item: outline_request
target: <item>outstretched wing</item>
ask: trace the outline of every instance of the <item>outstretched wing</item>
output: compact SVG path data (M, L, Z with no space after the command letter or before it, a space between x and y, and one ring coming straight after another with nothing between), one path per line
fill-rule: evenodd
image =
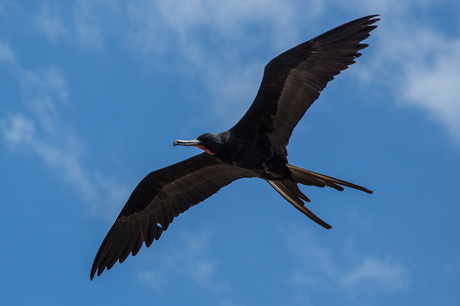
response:
M141 181L132 193L117 219L103 241L96 255L91 271L92 280L97 270L98 277L107 267L108 271L118 260L121 264L130 254L136 255L144 243L149 247L155 239L159 239L162 233L179 214L209 197L223 187L240 178L254 176L252 171L223 164L216 158L206 153L202 153L183 161L150 173Z
M286 147L293 130L312 103L318 98L320 93L335 76L355 62L354 59L361 55L358 51L367 47L369 45L360 42L369 37L371 31L377 27L373 24L379 20L376 15L370 15L344 24L297 46L285 52L273 59L266 65L261 85L255 100L247 112L242 118L231 130L235 137L244 139L249 143L255 143L256 147L269 149L281 157L287 156Z

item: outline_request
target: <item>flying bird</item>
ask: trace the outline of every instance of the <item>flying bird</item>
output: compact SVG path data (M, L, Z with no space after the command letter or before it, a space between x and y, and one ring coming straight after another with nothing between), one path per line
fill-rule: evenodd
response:
M350 65L362 54L358 52L369 45L362 43L376 27L377 15L372 15L352 21L328 31L281 54L273 59L266 65L261 85L253 103L237 124L230 129L219 133L206 133L193 140L175 140L173 145L200 147L204 152L170 166L151 172L136 187L100 246L92 266L90 277L91 281L95 274L100 275L105 269L109 270L118 260L121 264L131 253L135 257L144 243L148 248L166 230L175 217L214 194L220 189L238 179L254 177L264 179L283 197L296 208L317 223L327 229L332 227L305 207L304 201L310 202L309 198L298 188L298 184L322 187L328 186L340 191L347 187L371 193L368 189L348 182L294 166L288 163L286 148L293 130L310 106L318 97L329 81Z

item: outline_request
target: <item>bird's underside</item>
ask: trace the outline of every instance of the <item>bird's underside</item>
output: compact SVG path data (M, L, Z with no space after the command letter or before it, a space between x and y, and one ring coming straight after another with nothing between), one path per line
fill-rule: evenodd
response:
M173 145L197 146L205 152L170 166L151 172L136 187L100 246L92 266L90 278L101 274L107 267L108 271L118 260L121 264L130 254L136 255L144 243L148 247L166 230L175 217L214 194L223 187L238 179L254 177L264 179L291 204L315 222L326 228L332 227L312 213L303 203L311 201L298 189L298 184L320 187L328 186L340 191L347 187L371 193L368 189L348 182L307 170L288 164L286 146L294 128L310 106L318 97L320 93L335 76L355 62L354 59L362 55L358 52L368 46L361 43L376 26L377 15L372 15L349 22L295 47L274 58L266 65L261 86L253 103L247 112L236 125L227 131L219 133L206 133L191 141L176 141Z

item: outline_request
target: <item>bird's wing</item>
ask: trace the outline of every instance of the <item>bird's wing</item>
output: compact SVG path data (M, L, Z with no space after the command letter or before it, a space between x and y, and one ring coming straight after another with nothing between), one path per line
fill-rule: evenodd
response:
M221 163L218 159L206 153L202 153L183 161L150 173L141 181L132 193L115 222L103 241L96 255L91 271L91 280L97 272L99 276L105 268L110 269L117 261L122 262L127 258L129 254L136 255L144 242L148 248L155 239L159 239L162 232L166 230L175 217L214 194L221 188L240 178L254 176L252 171Z
M374 23L379 20L376 14L355 20L335 28L295 47L285 52L273 59L266 65L262 82L255 100L247 112L237 124L232 128L232 132L235 136L252 142L258 147L262 147L271 150L281 157L287 156L286 147L293 130L308 108L318 97L320 93L335 76L355 62L354 59L361 55L358 51L367 47L369 45L360 42L369 37L371 31L376 27Z

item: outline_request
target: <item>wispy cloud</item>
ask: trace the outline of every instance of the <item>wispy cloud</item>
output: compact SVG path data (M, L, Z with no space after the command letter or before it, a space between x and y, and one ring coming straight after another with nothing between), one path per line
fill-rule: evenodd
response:
M152 1L138 1L128 6L131 27L128 32L129 45L146 54L172 52L179 58L182 71L202 71L199 77L208 93L212 113L225 126L232 124L242 114L254 97L261 78L264 63L253 62L249 64L243 61L245 51L265 46L281 52L299 42L299 33L306 20L317 20L326 15L328 6L321 1L309 3L308 15L301 19L298 14L300 5L298 1L235 1L220 3L199 0L186 2L176 0L168 2ZM451 84L459 77L458 60L458 39L445 37L442 32L429 31L416 21L415 9L430 9L435 5L435 1L408 1L403 4L393 0L385 1L370 1L353 6L345 6L339 2L332 5L348 10L358 7L366 14L381 13L383 19L374 35L379 44L373 48L377 53L367 68L360 68L361 75L376 86L379 79L393 92L395 99L403 103L424 109L436 120L447 127L456 136L460 135L460 118L458 86ZM204 35L210 40L197 39ZM254 41L253 46L248 46L248 41Z
M52 42L54 42L61 38L66 36L69 34L69 30L64 23L62 19L60 11L58 6L52 5L48 3L43 3L35 19L35 24L40 31Z
M96 0L75 0L70 3L58 3L52 3L44 2L39 5L37 10L31 12L33 22L34 30L44 35L51 43L63 41L81 46L87 50L103 50L107 39L112 35L120 35L115 29L123 25L116 23L111 23L113 16L117 15L118 9L118 1Z
M356 290L358 285L360 290L366 289L371 290L376 290L380 289L387 292L402 290L407 289L409 286L411 281L408 275L408 270L399 264L393 264L384 260L366 258L360 265L349 271L341 278L345 286L352 288Z
M32 20L37 29L50 41L54 43L62 39L93 49L103 50L108 41L115 41L146 61L154 58L167 69L200 80L207 92L206 103L222 126L228 127L240 117L254 97L262 75L263 62L244 55L263 48L274 50L275 55L299 42L299 33L309 25L315 25L310 20L319 20L327 15L328 9L338 7L350 11L340 2L328 5L323 1L283 1L279 0L261 1L247 1L243 0L218 2L207 0L181 1L136 0L128 3L120 1L96 0L74 0L70 8L63 9L57 2L40 4ZM366 13L383 13L379 28L373 36L376 43L372 46L376 53L366 67L353 68L376 87L379 82L393 93L396 100L400 103L425 110L432 118L447 128L456 137L460 139L460 90L455 81L460 78L460 39L443 33L443 29L430 29L418 21L413 9L430 9L436 1L409 1L395 6L396 0L382 1L374 0L358 6ZM26 132L20 128L33 127L33 136L56 149L56 142L50 142L51 136L63 139L58 147L67 152L74 149L78 151L84 146L69 126L60 121L58 106L63 108L68 101L69 90L62 72L56 66L40 69L24 69L7 43L0 41L0 61L15 66L25 102L32 113L18 112L8 118L10 131ZM60 160L76 160L75 165L82 165L81 157L85 154L81 152ZM172 53L175 61L163 60ZM52 152L41 145L41 152Z
M171 277L176 276L190 280L194 282L199 286L215 293L228 292L230 289L228 283L224 280L220 279L216 276L218 268L218 261L209 257L209 247L212 237L212 233L208 231L205 233L190 233L182 232L181 243L175 243L173 249L168 249L164 251L166 255L158 254L151 255L150 259L154 264L155 268L151 269L143 269L138 272L138 280L144 284L148 284L160 292L165 289Z
M296 296L297 301L311 301L312 297L306 292L319 291L328 292L332 290L337 293L341 293L345 300L354 300L361 297L370 298L384 294L392 294L405 291L410 288L411 280L409 271L401 264L380 256L360 255L355 251L351 252L349 243L343 245L341 253L334 252L329 248L320 244L308 230L291 227L289 231L282 229L282 235L286 237L288 246L298 259L295 261L300 263L292 271L287 281L298 288Z
M376 85L383 85L394 96L394 100L402 106L416 107L425 111L432 119L445 127L455 139L460 140L460 90L456 82L460 77L460 40L453 29L452 33L448 33L445 28L433 26L438 23L435 13L422 20L416 15L419 10L434 10L438 3L434 1L407 1L402 5L391 5L394 1L387 1L380 4L375 1L370 1L368 7L381 7L382 18L375 36L376 43L372 49L376 51L371 60L367 61L368 66L360 68L360 76ZM457 29L460 29L460 22L454 18ZM455 2L459 8L459 3ZM432 18L428 22L427 18Z
M6 43L0 40L0 62L6 63L9 64L13 64L13 63L16 59L16 58L9 45Z
M196 38L206 32L212 39L211 44L228 41L245 41L248 35L261 34L268 36L284 45L283 41L295 39L298 32L294 26L296 12L294 3L290 1L271 0L267 1L247 1L241 0L222 2L217 2L209 0L194 0L190 1L176 0L166 2L153 0L139 0L128 5L128 11L131 21L134 26L131 30L133 36L143 38L135 42L144 52L159 51L156 46L164 40L169 47L185 47L202 43ZM189 56L186 49L181 49L182 55L192 61L196 60L194 56ZM253 32L257 29L261 32ZM261 23L264 28L260 28Z
M73 25L77 41L86 47L94 49L101 49L104 47L107 36L105 31L111 32L104 24L108 19L109 21L116 4L112 5L111 6L110 1L100 0L95 1L81 0L76 0L73 9Z
M447 128L455 138L460 139L460 109L459 104L460 92L454 81L460 77L460 40L454 35L446 35L445 30L421 23L417 12L431 10L438 6L438 1L407 1L402 3L395 0L356 2L354 6L340 2L327 4L323 1L240 0L223 2L204 0L182 1L137 0L130 2L99 0L74 0L71 10L63 10L59 5L46 2L39 7L34 18L36 26L52 43L64 38L88 48L102 50L108 41L115 41L146 61L170 54L175 58L171 61L155 60L154 66L163 65L166 70L174 69L177 73L200 79L208 94L209 108L224 126L234 123L254 97L264 63L259 63L244 56L262 48L274 50L274 55L300 42L299 37L306 24L315 26L332 9L338 8L356 16L355 8L359 7L363 14L382 13L382 20L374 36L377 43L372 46L376 53L367 66L353 69L375 86L380 80L401 104L425 110L429 116ZM0 61L14 60L8 46L0 43ZM446 2L459 3L454 0L446 0Z
M69 94L69 88L63 72L57 67L40 68L33 70L22 67L18 60L11 60L17 57L10 49L3 48L11 68L12 74L18 79L19 87L21 94L23 107L17 107L22 110L13 111L1 120L1 131L8 146L32 151L63 180L71 185L84 202L90 204L91 214L98 213L106 217L114 214L109 208L112 201L120 202L124 200L128 193L128 189L113 179L104 176L86 168L83 161L85 154L85 142L78 137L69 124L64 123L65 119L61 118L62 109L70 105Z
M33 139L34 135L34 126L33 122L19 113L15 115L11 115L8 121L10 123L9 127L4 127L3 131L6 138L10 144L17 145L25 142L29 142Z
M296 15L295 4L291 1L272 0L268 1L246 1L242 0L222 2L196 0L187 2L175 0L173 1L137 1L128 5L128 9L131 27L127 34L128 45L137 53L141 52L150 57L151 53L164 54L169 51L175 55L174 63L178 63L174 69L179 73L200 79L209 96L212 114L224 127L236 123L236 119L240 117L254 97L261 79L264 63L249 64L242 62L242 52L250 50L258 44L282 51L297 41L298 31L295 25ZM203 40L202 36L209 37Z
M444 36L440 33L433 33L430 31L419 30L418 36L422 36L431 43L432 48L423 51L423 55L431 60L426 61L406 66L406 80L402 83L401 94L403 101L411 105L422 108L429 112L432 118L446 126L453 135L460 140L460 88L457 81L460 80L460 39L450 39Z

